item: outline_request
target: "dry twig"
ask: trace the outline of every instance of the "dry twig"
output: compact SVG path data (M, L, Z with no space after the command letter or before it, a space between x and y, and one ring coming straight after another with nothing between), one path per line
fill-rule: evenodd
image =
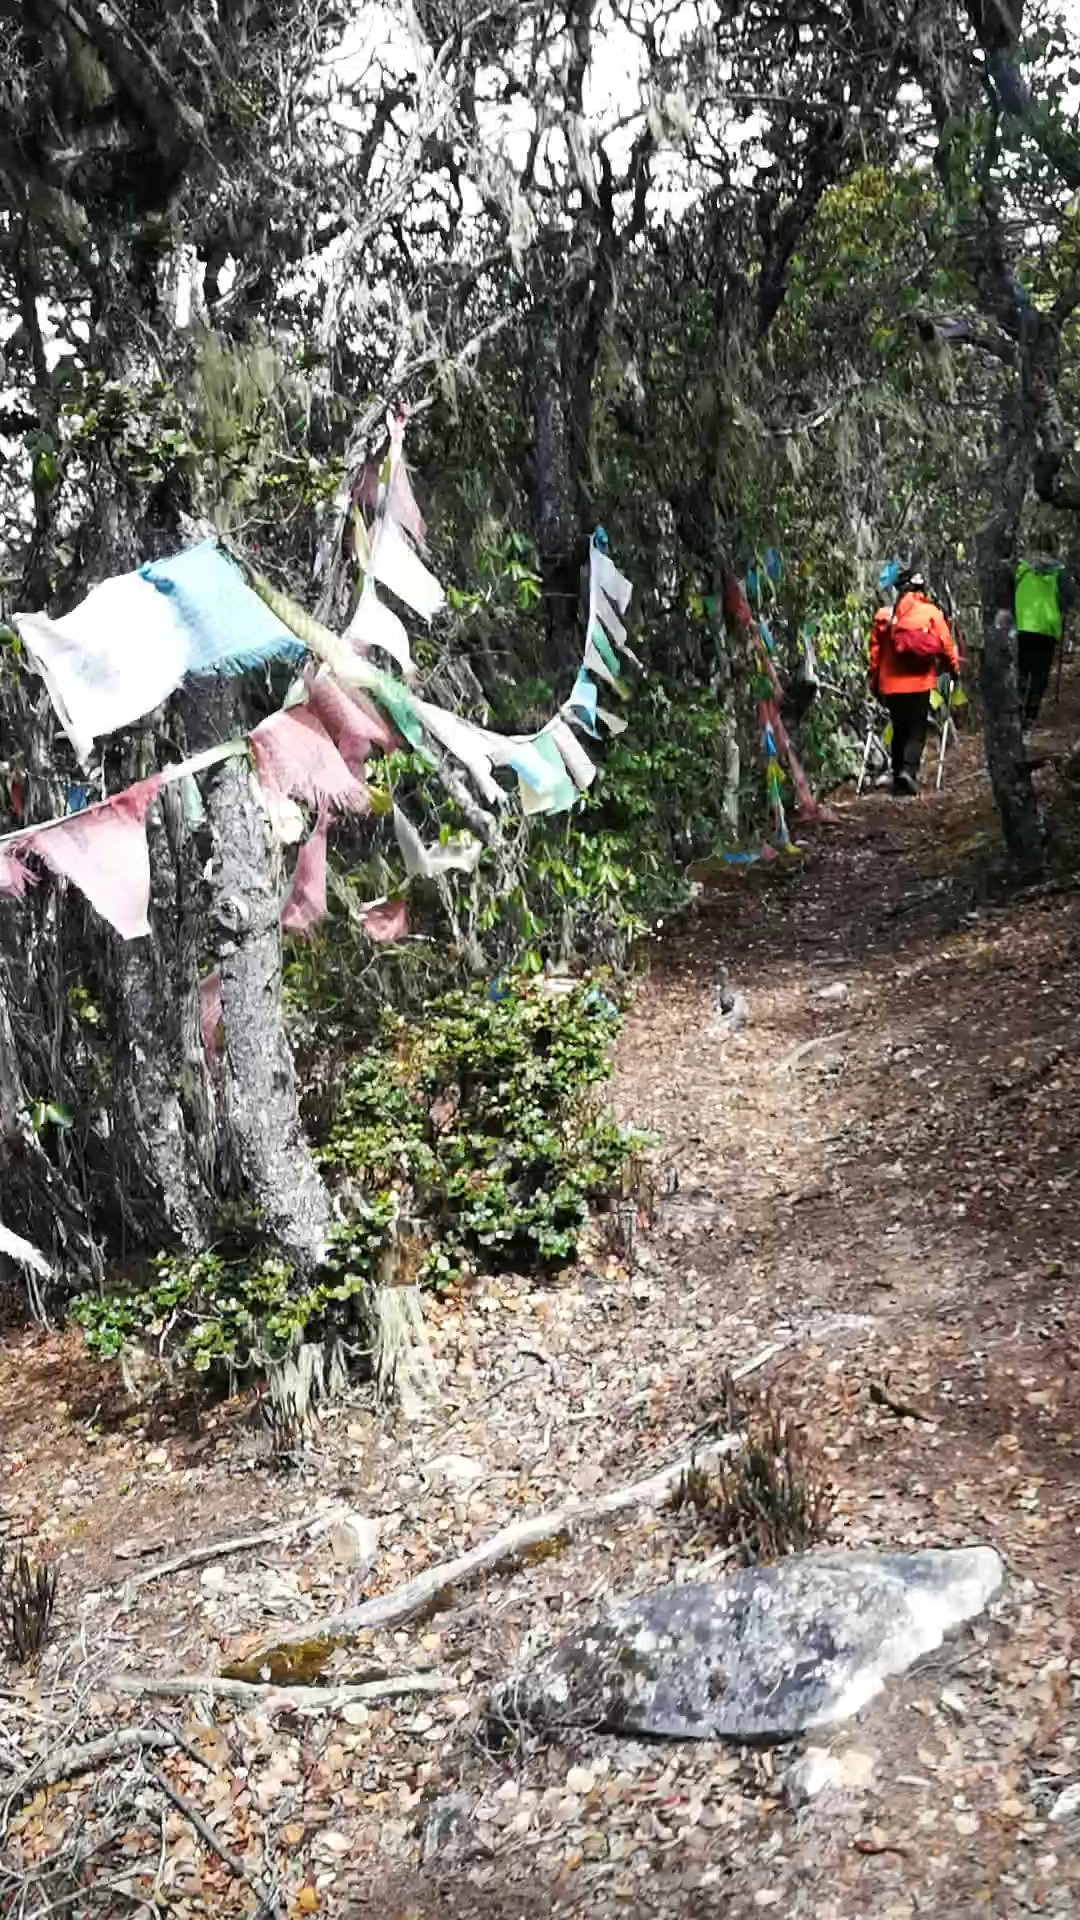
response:
M369 1682L315 1686L242 1681L207 1675L182 1675L159 1679L135 1675L114 1675L103 1685L114 1694L175 1699L197 1696L240 1702L271 1702L282 1712L294 1707L332 1712L351 1702L379 1701L419 1694L435 1694L453 1691L456 1683L450 1675L420 1671Z
M225 1848L201 1814L168 1780L163 1774L151 1769L148 1776L159 1792L192 1826L203 1842L223 1863L232 1875L241 1880L255 1892L260 1902L260 1913L268 1914L278 1909L279 1901L242 1860Z
M33 1764L11 1790L6 1803L9 1811L41 1785L52 1785L90 1771L115 1759L139 1752L169 1750L177 1744L173 1731L164 1728L152 1729L124 1727L91 1742L66 1748Z
M287 1662L290 1650L347 1640L365 1629L396 1625L432 1607L444 1594L480 1573L535 1546L630 1508L661 1504L692 1463L704 1464L723 1457L737 1444L737 1436L726 1435L705 1448L684 1455L654 1475L581 1503L573 1502L507 1526L464 1554L425 1570L407 1583L349 1610L306 1625L303 1630L272 1644L245 1666L257 1671L264 1664Z

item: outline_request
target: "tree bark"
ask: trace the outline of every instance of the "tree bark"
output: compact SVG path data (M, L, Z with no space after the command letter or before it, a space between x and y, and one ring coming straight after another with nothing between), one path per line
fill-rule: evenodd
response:
M315 1167L300 1121L294 1062L282 1020L281 863L267 819L255 793L246 761L228 761L212 776L206 801L214 840L211 909L221 983L224 1034L223 1103L228 1149L246 1195L260 1210L266 1228L303 1274L322 1263L331 1216L329 1197Z
M1018 315L1019 384L1006 398L997 453L991 476L991 509L977 536L976 555L983 623L983 653L981 673L986 758L1007 852L1027 878L1040 872L1044 856L1044 830L1023 736L1017 679L1014 603L1017 536L1033 464L1044 426L1054 415L1060 339L1056 324L1029 306Z
M216 1116L213 1089L207 1070L200 1032L196 938L200 890L197 854L183 819L182 798L177 788L166 788L147 820L152 882L150 937L131 942L112 937L112 974L116 995L116 1062L113 1107L118 1166L124 1170L118 1188L124 1215L141 1245L170 1240L195 1249L209 1239L213 1225Z
M576 637L579 619L582 519L575 441L580 439L570 419L570 401L563 362L561 329L553 312L542 305L532 335L529 378L534 437L532 464L532 501L534 529L552 653L558 664L571 635Z
M0 1216L5 1224L43 1250L54 1268L74 1278L101 1280L103 1268L100 1250L91 1228L83 1198L71 1177L53 1163L33 1126L11 1016L7 970L0 965Z

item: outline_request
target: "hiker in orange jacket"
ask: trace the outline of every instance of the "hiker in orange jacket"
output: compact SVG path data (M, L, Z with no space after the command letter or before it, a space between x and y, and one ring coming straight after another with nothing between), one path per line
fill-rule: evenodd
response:
M916 570L900 576L894 608L881 607L875 615L870 640L869 681L872 693L888 707L892 724L891 760L894 794L915 795L927 730L930 701L942 662L953 676L960 672L957 648L946 617L927 594L925 577Z

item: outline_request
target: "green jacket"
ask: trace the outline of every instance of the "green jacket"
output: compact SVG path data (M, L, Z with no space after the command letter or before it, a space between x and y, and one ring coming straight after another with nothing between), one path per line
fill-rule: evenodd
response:
M1063 604L1067 599L1061 565L1055 565L1041 570L1021 559L1016 568L1015 595L1015 623L1018 631L1034 633L1060 639L1063 626Z

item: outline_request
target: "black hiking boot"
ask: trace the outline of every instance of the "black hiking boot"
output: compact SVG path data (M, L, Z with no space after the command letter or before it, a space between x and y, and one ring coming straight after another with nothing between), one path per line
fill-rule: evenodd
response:
M895 776L892 788L894 795L908 797L914 797L917 792L917 783L912 775L905 771Z

